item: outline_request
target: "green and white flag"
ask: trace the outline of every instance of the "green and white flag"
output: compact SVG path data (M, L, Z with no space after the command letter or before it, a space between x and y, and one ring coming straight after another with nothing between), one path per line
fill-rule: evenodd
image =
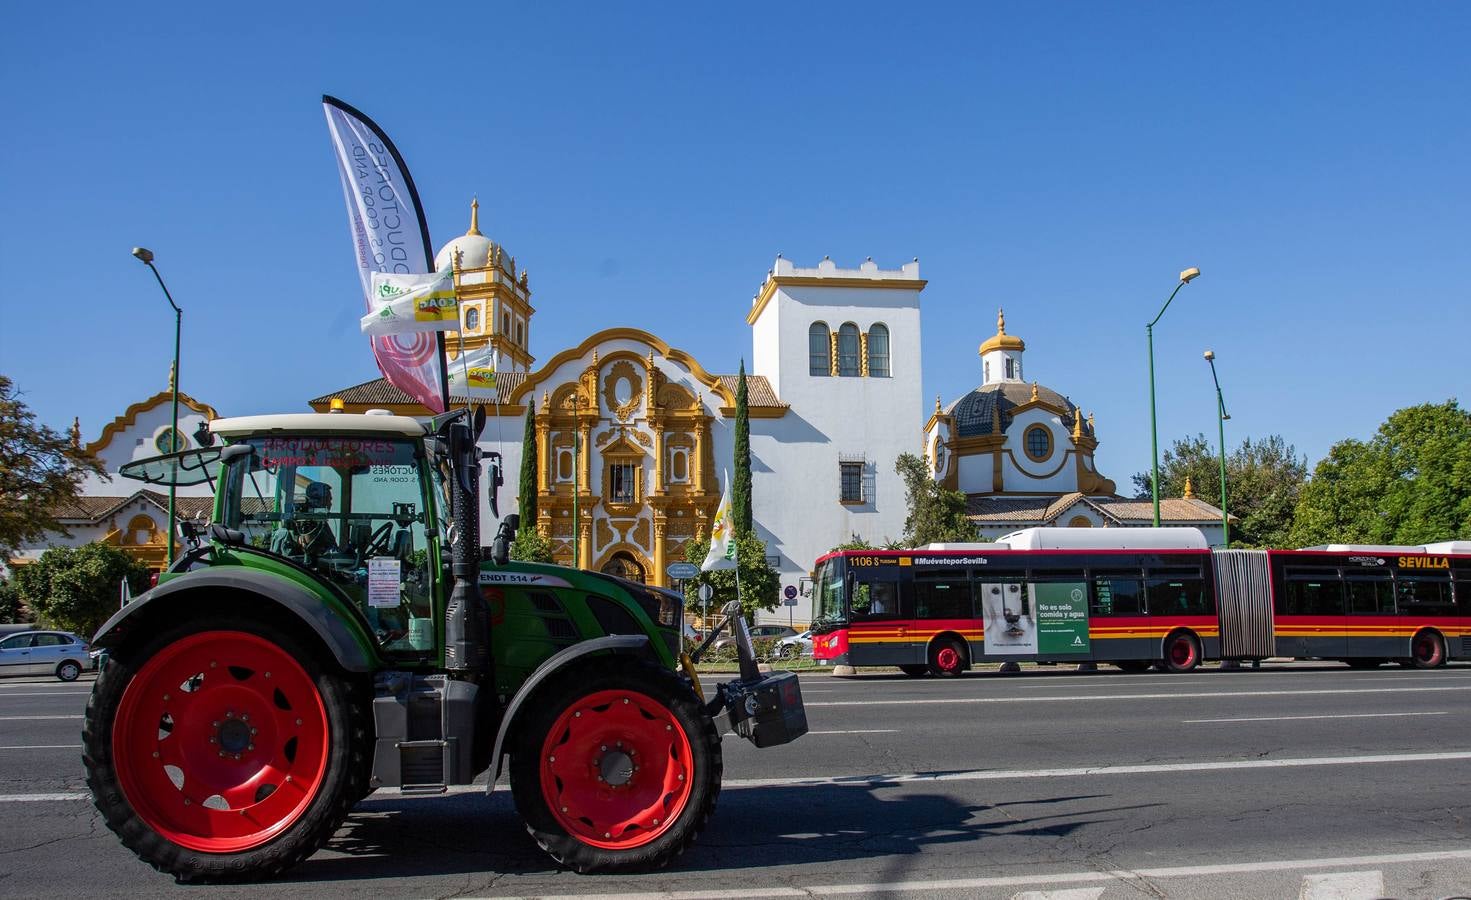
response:
M727 472L724 490L712 524L710 549L700 569L704 572L737 568L737 546L735 538L730 486Z
M452 396L499 402L499 394L496 379L496 352L489 347L484 347L464 352L449 364L449 387Z
M422 274L408 274L377 272L371 274L370 312L360 320L361 332L370 336L459 330L459 318L452 271L447 269L441 272Z

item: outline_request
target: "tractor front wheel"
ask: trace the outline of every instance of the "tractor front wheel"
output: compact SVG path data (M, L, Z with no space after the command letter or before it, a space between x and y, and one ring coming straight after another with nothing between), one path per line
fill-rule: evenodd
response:
M362 757L368 747L365 713L352 699L349 681L313 661L317 654L288 631L257 620L213 615L169 630L139 648L111 654L89 700L83 735L87 782L106 823L140 858L182 882L246 881L273 876L311 855L332 835L364 788Z
M510 768L515 803L535 841L557 861L580 872L645 870L662 867L690 845L711 816L720 788L722 761L719 735L691 689L671 673L636 660L600 661L598 668L575 667L554 677L538 693L535 706L517 727Z

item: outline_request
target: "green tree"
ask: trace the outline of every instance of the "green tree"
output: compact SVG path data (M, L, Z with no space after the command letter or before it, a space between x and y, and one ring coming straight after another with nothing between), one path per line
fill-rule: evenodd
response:
M905 484L907 513L903 540L906 547L916 547L935 542L976 542L981 540L975 526L966 516L966 497L962 492L946 489L932 478L923 460L914 454L905 453L896 458L895 470Z
M523 437L522 454L519 482L519 512L523 530L535 531L538 514L537 474L536 470L537 460L534 402L528 401Z
M835 545L826 552L831 553L849 550L861 550L876 549L874 545L858 535L854 534L848 541Z
M512 559L521 561L550 563L554 562L551 541L542 535L534 523L527 524L523 519L523 525L518 531L510 549L510 555Z
M12 580L0 580L0 624L15 624L29 621L28 614L20 598L19 593Z
M740 580L740 594L744 611L749 615L759 610L773 611L779 603L780 580L778 571L768 564L765 554L766 544L754 535L737 533L735 537ZM698 596L699 585L706 584L712 585L714 593L708 608L713 611L736 597L736 569L727 569L700 573L698 577L684 580L687 608L696 613L703 608ZM711 541L706 537L686 544L685 559L697 565L704 563Z
M1315 469L1298 502L1290 541L1293 546L1340 543L1420 544L1451 539L1471 539L1471 414L1453 399L1439 404L1423 404L1398 410L1385 421L1367 443L1349 438L1334 445Z
M1248 438L1227 456L1227 510L1236 521L1231 526L1232 547L1283 547L1288 542L1295 509L1307 475L1306 458L1298 456L1295 448L1277 434L1258 441ZM1219 448L1203 434L1177 440L1163 455L1160 472L1160 497L1181 496L1188 477L1195 497L1219 506L1220 478ZM1148 471L1133 475L1137 499L1150 498Z
M39 541L49 532L68 535L56 517L57 511L76 501L80 484L87 473L104 474L101 464L66 437L37 422L34 413L17 397L12 380L0 374L0 556L13 555L22 544Z
M735 471L732 487L732 509L735 534L751 534L753 527L751 462L747 380L742 359L740 366L736 392L734 443L734 461Z
M15 582L22 601L40 617L59 627L89 638L119 606L119 592L121 581L126 578L134 595L146 589L149 576L148 568L128 553L110 545L94 542L78 547L57 547L45 551L35 563L19 567L15 573Z

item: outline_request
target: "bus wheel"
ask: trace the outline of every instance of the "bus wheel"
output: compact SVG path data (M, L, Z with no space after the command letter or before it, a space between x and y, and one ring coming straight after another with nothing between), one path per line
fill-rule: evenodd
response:
M897 667L905 674L912 677L921 677L928 674L930 670L928 665L922 664L908 664Z
M1412 652L1411 659L1412 664L1415 668L1424 669L1436 668L1444 664L1446 660L1446 655L1444 641L1440 634L1431 630L1424 630L1415 635L1411 645Z
M362 756L368 748L366 706L355 699L353 682L316 664L318 653L275 625L255 619L206 615L160 635L140 649L113 654L97 681L87 707L83 736L84 759L94 802L109 827L142 859L181 882L243 881L273 876L315 852L334 832L364 789Z
M1111 663L1120 670L1127 673L1140 673L1145 671L1150 667L1151 663L1147 660L1118 660Z
M952 677L960 675L968 666L965 648L954 640L941 640L933 643L930 649L928 670L935 675L943 677Z
M1164 671L1182 673L1194 670L1200 662L1200 646L1194 635L1186 631L1180 631L1172 634L1166 639L1161 667Z
M714 810L722 773L720 738L690 687L669 672L636 660L598 661L598 670L575 666L558 674L539 691L535 711L518 727L510 761L514 802L534 840L557 861L579 872L643 870L661 867L689 847Z

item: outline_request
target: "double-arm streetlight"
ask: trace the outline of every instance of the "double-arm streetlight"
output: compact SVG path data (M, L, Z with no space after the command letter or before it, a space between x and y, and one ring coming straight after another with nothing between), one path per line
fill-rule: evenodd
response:
M1151 489L1153 504L1153 526L1158 527L1160 523L1159 480L1155 386L1152 334L1152 329L1163 315L1181 287L1200 275L1199 268L1191 267L1182 271L1179 276L1179 281L1160 311L1146 327L1149 363L1151 431L1152 445L1152 466Z
M1224 430L1224 422L1230 418L1225 408L1222 393L1214 364L1215 354L1207 348L1204 352L1204 359L1209 363L1218 401L1218 423L1220 446L1219 460L1220 464L1221 504L1223 535L1223 547L1229 548L1229 526L1227 510L1227 487Z
M145 247L136 247L131 250L133 256L148 266L155 276L175 314L176 321L174 355L174 359L171 382L172 392L172 419L169 445L171 453L179 450L180 436L178 429L178 388L182 309L174 301L154 263L154 253ZM175 552L176 512L176 486L171 483L169 487L168 520L168 564L173 563Z

